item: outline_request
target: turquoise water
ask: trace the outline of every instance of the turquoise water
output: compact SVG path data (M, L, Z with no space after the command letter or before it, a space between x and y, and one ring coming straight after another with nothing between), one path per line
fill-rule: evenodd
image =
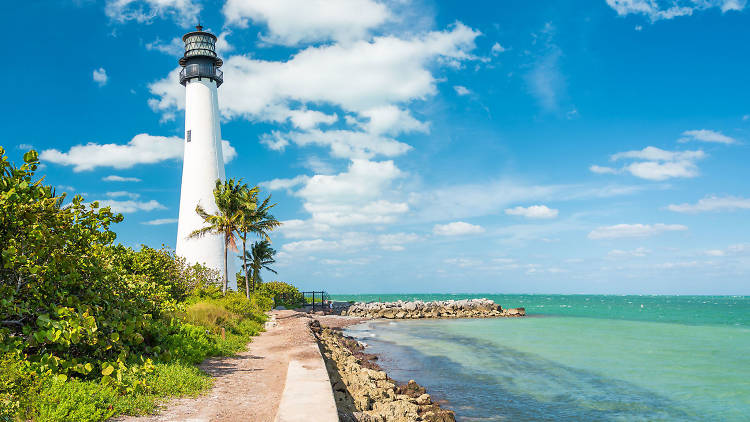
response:
M531 317L510 319L383 321L371 322L350 328L349 333L367 343L371 352L381 355L381 365L399 382L414 379L426 386L433 397L447 401L447 406L456 411L458 420L474 421L531 420L631 421L750 420L750 297L716 297L513 295L478 295L491 298L508 307L525 306ZM339 297L335 299L377 300L377 296ZM435 295L432 299L454 297L447 295ZM381 300L391 300L395 297L380 295ZM413 294L397 298L411 299Z

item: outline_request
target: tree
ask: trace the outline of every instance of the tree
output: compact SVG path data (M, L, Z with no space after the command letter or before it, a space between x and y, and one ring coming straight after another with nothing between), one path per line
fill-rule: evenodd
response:
M257 203L257 194L260 190L257 186L251 189L245 189L242 195L242 203L244 210L240 225L240 229L243 247L243 251L240 257L243 261L243 266L245 277L246 296L250 299L250 289L248 265L248 261L245 257L249 254L246 247L247 235L250 233L255 234L264 239L267 244L270 243L269 232L282 224L272 215L269 212L276 204L269 205L271 197L270 194L259 206ZM253 282L253 288L256 283Z
M262 282L262 278L260 272L263 268L276 274L277 272L268 266L276 262L275 261L274 256L276 252L267 240L260 241L256 241L252 246L250 250L245 252L244 261L252 270L252 280L253 292L257 283Z
M235 233L238 233L245 211L242 202L243 192L247 187L232 179L225 181L217 180L213 194L217 209L216 213L210 215L199 203L196 207L196 213L200 215L206 226L191 233L188 238L199 238L209 234L218 234L223 236L225 245L224 262L225 270L222 291L226 295L228 280L228 249L238 251L236 243Z

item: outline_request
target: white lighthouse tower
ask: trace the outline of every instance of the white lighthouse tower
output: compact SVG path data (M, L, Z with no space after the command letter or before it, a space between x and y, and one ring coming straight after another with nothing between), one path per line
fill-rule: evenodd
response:
M225 245L221 235L207 235L201 238L187 238L193 231L204 227L204 221L196 212L196 207L199 203L210 215L217 211L213 193L217 179L224 181L225 175L222 151L217 89L223 83L223 73L219 68L224 63L217 55L215 49L216 37L198 25L195 31L184 34L185 52L179 63L183 68L180 73L180 82L186 90L184 155L176 250L176 255L184 257L190 264L199 263L220 271L223 276L225 271L224 263Z

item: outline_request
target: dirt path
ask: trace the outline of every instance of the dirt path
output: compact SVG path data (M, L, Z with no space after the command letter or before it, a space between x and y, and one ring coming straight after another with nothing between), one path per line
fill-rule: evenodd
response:
M157 415L142 417L128 417L117 420L128 422L205 421L239 421L272 422L276 415L286 379L288 365L290 360L303 360L311 357L309 344L316 342L308 327L310 319L308 315L290 311L274 311L277 325L252 340L247 351L232 357L210 359L200 365L202 369L215 378L214 386L210 392L197 398L176 399L166 403L164 410Z

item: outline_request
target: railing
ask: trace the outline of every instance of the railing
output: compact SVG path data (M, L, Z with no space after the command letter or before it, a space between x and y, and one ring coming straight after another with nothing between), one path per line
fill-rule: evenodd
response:
M314 291L310 292L302 292L303 297L305 306L312 306L312 310L315 312L316 306L321 310L329 309L329 302L330 302L328 293L324 291Z
M181 69L180 74L180 84L185 85L188 80L195 77L204 77L212 79L216 82L218 88L223 82L223 72L215 66L211 64L190 64Z

